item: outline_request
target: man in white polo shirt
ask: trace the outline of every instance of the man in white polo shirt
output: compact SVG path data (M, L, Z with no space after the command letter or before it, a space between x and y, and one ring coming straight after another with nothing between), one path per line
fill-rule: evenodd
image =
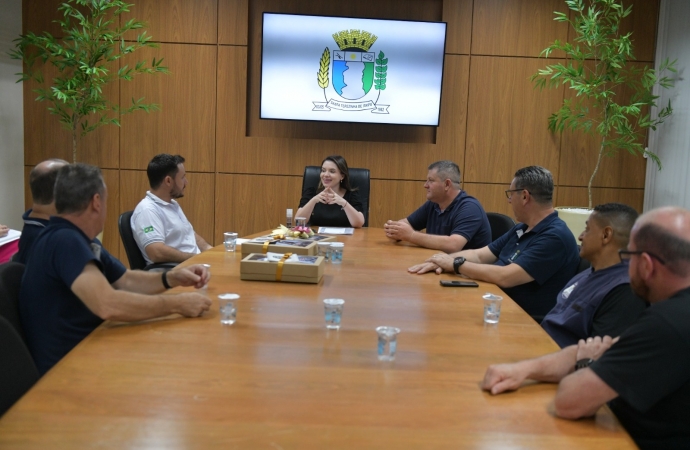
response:
M131 219L131 225L135 239L147 263L182 262L195 255L212 247L199 235L195 231L175 199L183 197L187 182L184 164L185 159L181 155L159 154L152 159L147 168L147 173L151 190L147 192L146 196L136 207Z

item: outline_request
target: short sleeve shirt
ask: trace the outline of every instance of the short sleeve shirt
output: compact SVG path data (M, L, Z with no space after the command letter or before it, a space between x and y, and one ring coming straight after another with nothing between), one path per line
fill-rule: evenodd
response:
M428 200L420 207L406 218L414 230L425 230L427 234L451 236L457 234L468 240L463 249L474 249L483 248L491 242L491 231L489 222L485 212L479 201L462 190L446 209L441 211L439 205Z
M19 249L14 260L19 263L26 264L28 259L29 254L34 242L38 236L45 228L48 224L49 220L28 217L32 212L31 208L24 213L22 217L24 224L22 231L22 234L19 240Z
M311 216L308 221L309 225L316 226L347 227L352 226L344 210L340 205L334 204L329 205L321 203L317 203L314 207ZM363 208L358 191L347 191L343 197L356 210L363 213ZM309 187L303 191L299 206L300 208L307 204L317 193L315 188Z
M153 263L144 249L149 245L157 242L162 243L179 251L196 254L200 253L196 240L194 229L186 217L179 204L174 200L168 203L148 191L145 198L138 204L133 213L131 220L131 225L135 240L147 263Z
M71 290L72 285L88 263L93 261L111 284L117 281L126 271L125 267L105 250L97 239L91 240L77 227L70 222L59 217L52 217L49 224L36 240L22 279L19 297L19 313L29 349L40 373L45 373L66 354L101 323L102 319L91 312L88 308Z
M517 264L535 280L528 283L508 288L501 289L535 319L543 318L555 305L558 293L575 274L579 263L579 252L573 235L562 220L558 216L556 211L546 217L528 232L525 232L527 225L522 223L517 224L508 232L491 243L488 248L498 259L494 264L502 266Z
M620 396L608 403L611 409L641 448L690 448L690 288L677 293L669 299L653 304L621 335L620 340L589 367Z

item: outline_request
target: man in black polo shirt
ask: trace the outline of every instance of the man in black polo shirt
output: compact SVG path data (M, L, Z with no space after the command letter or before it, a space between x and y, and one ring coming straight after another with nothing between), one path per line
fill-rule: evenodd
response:
M623 332L619 338L603 337L588 338L558 352L538 358L510 364L493 365L488 368L481 387L494 394L519 388L525 379L560 383L555 400L555 411L558 416L569 419L591 416L606 402L641 449L690 449L690 427L688 423L688 406L690 402L690 211L673 206L650 211L639 218L633 228L628 249L619 251L621 260L629 260L630 283L636 293L651 303L639 319Z
M386 236L390 239L409 242L422 247L439 250L449 253L467 249L481 248L491 242L491 231L487 216L479 201L469 195L460 188L461 176L459 167L451 161L439 161L429 165L427 179L423 187L427 190L427 201L407 218L396 221L389 220L384 226ZM424 228L427 233L420 233Z
M128 270L105 250L95 236L103 230L106 216L107 189L98 168L84 164L64 165L59 171L55 186L55 202L57 213L35 241L28 259L19 294L19 311L28 346L40 373L46 372L104 320L136 321L178 313L188 317L197 317L209 308L211 301L205 296L192 291L175 295L156 295L173 286L189 286L202 287L207 283L210 275L205 267L197 265L161 273Z
M466 250L451 255L439 254L434 255L423 263L409 268L409 272L418 274L434 271L439 274L445 271L496 284L538 322L555 306L558 293L575 274L579 263L579 256L576 242L572 234L553 208L552 199L554 186L551 172L539 166L530 166L518 170L509 188L505 193L519 223L508 232L485 247L475 250Z
M54 186L58 170L69 162L59 159L49 159L38 164L31 170L29 183L32 196L32 207L23 214L23 218L24 224L19 242L19 249L13 260L22 264L26 264L30 250L35 240L43 229L47 226L51 215L56 215L54 200Z

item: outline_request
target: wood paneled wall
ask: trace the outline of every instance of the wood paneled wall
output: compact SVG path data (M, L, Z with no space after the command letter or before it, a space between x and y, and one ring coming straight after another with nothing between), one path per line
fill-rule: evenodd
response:
M275 227L284 220L285 208L297 208L304 166L318 164L328 154L343 154L351 167L368 167L372 177L370 226L381 227L385 220L403 218L424 201L423 181L430 163L444 158L457 162L463 171L464 189L481 200L487 210L512 214L503 194L517 168L534 164L545 166L555 175L557 205L585 204L586 184L598 146L593 138L579 134L551 135L545 118L559 106L567 90L535 91L527 78L547 62L538 55L553 39L566 39L569 28L552 20L554 11L566 11L563 0L352 0L346 3L314 0L135 0L130 15L149 23L148 31L161 48L139 52L134 58L164 57L172 75L146 76L110 87L109 94L125 103L133 97L162 104L162 112L124 116L121 128L105 127L81 141L80 160L102 166L109 191L109 217L104 236L105 247L126 261L117 230L117 216L134 207L148 189L145 168L152 155L163 152L183 154L190 182L181 204L196 230L210 242L221 243L222 232L232 230L244 235ZM447 21L448 27L440 123L439 128L307 123L259 120L258 113L261 15L263 11L419 20ZM47 157L71 158L70 138L42 103L35 102L31 84L25 85L25 164L27 170ZM642 210L645 161L625 156L605 162L595 183L594 202L622 201ZM638 62L652 64L659 0L633 0L634 11L624 25L633 34ZM24 31L60 33L52 22L60 0L24 0ZM347 137L357 130L358 141Z

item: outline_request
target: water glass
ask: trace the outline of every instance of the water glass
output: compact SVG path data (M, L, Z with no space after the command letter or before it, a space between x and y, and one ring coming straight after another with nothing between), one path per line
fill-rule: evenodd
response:
M323 299L324 307L326 328L336 330L340 328L342 314L344 303L344 299Z
M490 324L497 324L499 321L501 308L502 298L504 297L489 293L487 293L483 296L484 302L484 322Z
M209 264L202 264L207 270L209 275L209 279L210 281L211 270L210 272L211 265ZM208 282L200 289L204 289L207 290L208 288Z
M325 262L328 262L330 258L331 254L331 243L327 242L320 242L317 244L318 252L318 256L320 256L324 257Z
M296 227L306 227L307 225L307 218L303 217L296 217L295 220Z
M235 252L238 234L234 232L225 232L224 235L224 240L225 250L228 252Z
M218 295L219 303L220 321L222 325L231 325L235 323L236 319L237 307L236 302L240 297L239 295L232 293Z
M395 357L397 345L397 336L400 331L399 328L387 326L382 326L375 328L378 335L378 357L379 361L393 361Z
M340 242L330 243L331 249L331 253L330 257L333 264L341 264L343 259L343 254L344 244Z

